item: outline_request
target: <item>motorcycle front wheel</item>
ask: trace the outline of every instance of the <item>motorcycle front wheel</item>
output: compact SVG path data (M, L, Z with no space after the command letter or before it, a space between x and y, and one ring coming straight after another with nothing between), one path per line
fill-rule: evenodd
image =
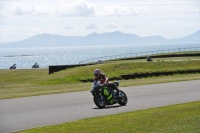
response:
M119 95L120 97L118 102L121 106L125 106L127 104L128 100L127 96L126 95L123 91L119 90Z
M95 105L101 109L105 107L105 100L104 98L103 100L101 95L94 95L93 99L95 104L97 104Z

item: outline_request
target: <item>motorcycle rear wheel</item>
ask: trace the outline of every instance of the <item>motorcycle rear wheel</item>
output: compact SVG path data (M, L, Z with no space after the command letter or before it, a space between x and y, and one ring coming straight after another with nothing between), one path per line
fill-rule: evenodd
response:
M105 108L105 99L101 100L101 96L99 95L94 95L93 99L95 104L97 104L95 105L101 109Z

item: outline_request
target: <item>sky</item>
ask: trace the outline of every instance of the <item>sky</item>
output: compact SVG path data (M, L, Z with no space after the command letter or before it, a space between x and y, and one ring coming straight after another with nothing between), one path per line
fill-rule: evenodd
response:
M191 34L200 29L200 0L0 0L0 43L17 41L26 39L35 35L44 33L68 36L85 36L94 32L99 33L119 31L126 33L136 34L142 37L154 35L160 35L168 39L183 37Z

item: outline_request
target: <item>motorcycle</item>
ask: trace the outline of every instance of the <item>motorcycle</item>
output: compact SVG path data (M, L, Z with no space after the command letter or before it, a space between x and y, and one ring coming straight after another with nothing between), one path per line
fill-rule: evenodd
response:
M36 62L32 67L33 68L39 68L39 66Z
M119 94L117 97L116 94L117 92L111 88L109 87L109 83L100 84L100 82L96 81L95 80L92 84L92 89L89 91L92 93L94 102L96 106L100 108L100 109L105 108L106 105L112 105L117 103L122 106L125 106L127 104L128 100L128 99L125 93L121 90L119 90ZM113 82L118 88L119 82L119 81L115 82Z
M14 64L14 65L9 68L11 69L16 69L16 64Z

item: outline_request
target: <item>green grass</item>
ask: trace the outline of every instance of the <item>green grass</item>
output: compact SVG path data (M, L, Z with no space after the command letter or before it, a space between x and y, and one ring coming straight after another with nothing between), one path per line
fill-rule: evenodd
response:
M198 102L194 102L169 106L150 109L142 110L114 115L110 115L102 117L89 118L71 122L49 126L36 128L23 131L19 132L22 133L77 133L200 133L200 127L199 125L200 121L200 101L196 101Z
M138 73L147 72L168 71L179 70L196 69L200 69L200 60L190 60L174 62L175 61L149 62L137 62L130 60L128 61L117 61L109 63L94 65L71 68L61 71L55 73L50 75L48 73L48 69L27 69L5 70L0 70L0 99L23 97L40 95L60 93L69 92L89 90L91 86L91 82L85 83L80 82L80 80L84 80L93 79L93 73L94 69L98 68L102 70L109 78L119 78L121 74L128 74L138 72ZM185 74L183 75L164 76L158 77L153 77L137 79L129 80L121 80L120 87L125 86L129 86L146 84L150 84L168 82L189 80L193 80L200 79L200 74Z

